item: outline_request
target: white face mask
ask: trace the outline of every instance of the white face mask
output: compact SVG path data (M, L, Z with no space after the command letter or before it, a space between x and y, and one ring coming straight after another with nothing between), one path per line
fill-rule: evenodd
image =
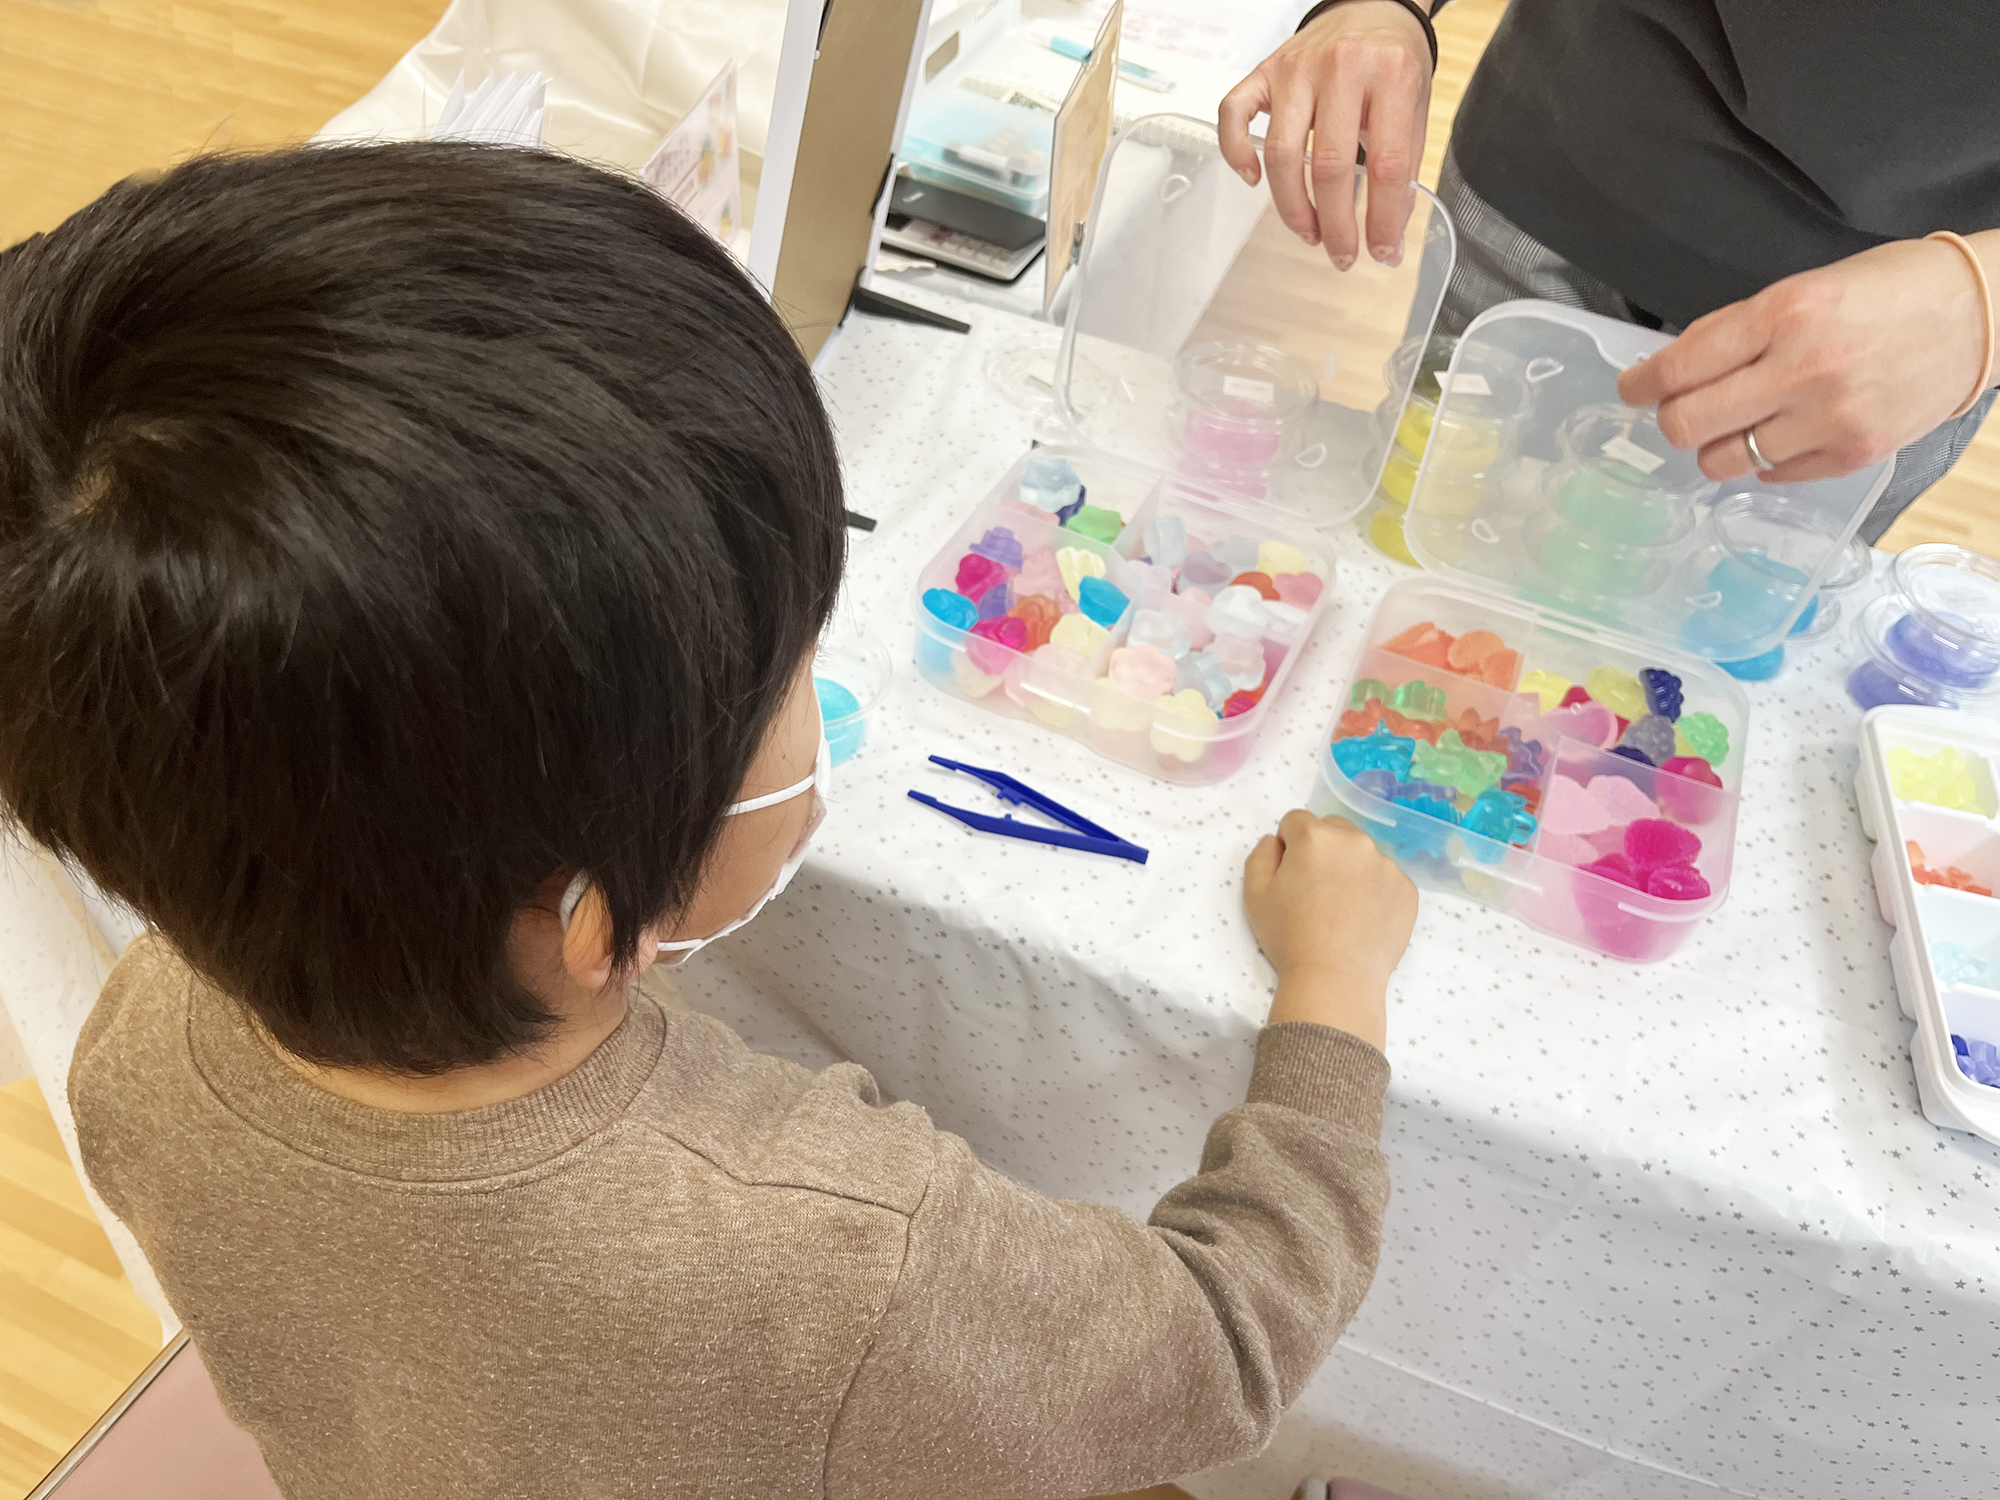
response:
M815 800L795 849L780 868L771 886L747 911L707 937L658 943L659 952L678 954L677 962L684 962L687 957L718 938L734 932L755 918L771 900L785 889L802 864L814 833L823 820L831 772L830 750L822 722L813 775L785 789L729 805L724 816L734 816L780 804L810 792ZM580 871L565 891L560 906L561 923L566 931L578 903L589 885L589 877Z

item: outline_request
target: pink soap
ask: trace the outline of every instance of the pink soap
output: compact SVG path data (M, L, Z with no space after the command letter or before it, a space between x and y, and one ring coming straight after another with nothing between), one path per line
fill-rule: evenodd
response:
M1624 853L1624 836L1626 824L1614 823L1601 830L1587 836L1585 841L1591 845L1598 856Z
M1068 598L1058 565L1051 550L1044 548L1027 553L1015 582L1015 591L1018 598L1033 594L1042 594L1074 606Z
M1660 768L1668 773L1697 781L1712 787L1719 788L1723 786L1721 779L1707 760L1697 756L1676 756L1665 761Z
M1602 852L1585 839L1573 835L1550 832L1545 825L1535 848L1539 854L1564 864L1579 867L1587 866L1601 857Z
M1646 893L1656 897L1673 900L1691 900L1704 898L1711 894L1711 888L1703 876L1690 866L1671 866L1648 871L1646 879Z
M1701 842L1698 836L1676 824L1662 819L1648 818L1633 822L1625 829L1624 854L1634 868L1644 870L1690 865L1700 852Z
M976 603L992 588L1006 580L1008 572L1003 565L981 554L968 553L961 559L956 572L956 590Z
M1602 877L1635 889L1644 889L1643 878L1624 855L1613 853L1582 867L1584 872Z
M1586 699L1566 708L1560 707L1544 717L1546 722L1560 733L1580 742L1602 748L1608 748L1615 742L1618 733L1617 718L1609 709L1593 700Z
M1007 670L1014 655L1025 648L1027 633L1025 622L1018 617L1007 615L977 622L972 627L967 643L968 655L974 667L990 676L1002 676Z
M1205 650L1214 641L1214 633L1207 623L1208 610L1213 601L1209 593L1199 588L1185 590L1163 602L1163 606L1179 614L1189 629L1191 651Z
M1151 646L1142 644L1113 650L1109 660L1108 675L1113 689L1149 703L1172 691L1177 669L1174 660Z
M1623 824L1639 819L1652 819L1658 817L1658 809L1653 799L1631 781L1622 776L1602 775L1591 778L1588 791L1614 823Z
M1279 599L1298 608L1309 610L1323 592L1324 582L1316 575L1308 573L1280 574L1273 577L1272 582Z
M1560 834L1580 839L1611 826L1611 820L1601 805L1586 788L1566 776L1557 775L1552 781L1539 811L1540 824L1544 834Z

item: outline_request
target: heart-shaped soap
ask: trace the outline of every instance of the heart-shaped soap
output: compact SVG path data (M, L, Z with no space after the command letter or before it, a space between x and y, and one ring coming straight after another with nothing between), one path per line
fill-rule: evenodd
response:
M1650 819L1658 817L1658 809L1653 799L1631 781L1621 776L1602 775L1591 778L1587 789L1613 822L1624 824L1639 819Z
M1546 716L1546 722L1560 733L1574 740L1601 748L1607 748L1615 742L1618 732L1616 716L1605 706L1589 699L1564 708L1559 708Z
M1601 857L1601 852L1585 839L1573 835L1551 832L1544 826L1535 848L1539 855L1574 867L1581 867L1592 863Z
M1559 775L1553 779L1540 811L1541 826L1545 834L1560 834L1581 839L1612 826L1612 821L1600 803L1584 786L1565 776Z

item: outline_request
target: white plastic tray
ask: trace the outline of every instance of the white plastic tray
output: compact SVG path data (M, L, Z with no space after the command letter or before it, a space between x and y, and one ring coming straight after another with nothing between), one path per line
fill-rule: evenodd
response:
M1871 865L1880 912L1896 929L1890 949L1900 1009L1917 1024L1909 1045L1924 1115L1934 1124L1970 1132L2000 1144L2000 1089L1976 1083L1958 1068L1950 1039L1954 1033L2000 1044L2000 990L1939 979L1932 944L1954 941L2000 969L2000 900L1914 880L1905 841L1918 842L1931 869L1955 866L2000 891L2000 721L1939 709L1883 707L1869 712L1863 720L1856 799L1865 833L1876 842ZM1951 746L1972 760L1980 810L1967 813L1894 796L1887 755L1899 747L1930 756Z

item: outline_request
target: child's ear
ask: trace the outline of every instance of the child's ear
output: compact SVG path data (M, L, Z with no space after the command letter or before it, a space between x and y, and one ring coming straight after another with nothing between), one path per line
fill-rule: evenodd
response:
M565 970L574 982L593 992L605 988L612 978L610 916L596 885L588 885L576 905L563 936L562 952ZM668 924L659 924L643 929L631 971L634 976L651 967L658 957L658 943L665 938Z
M564 931L562 946L564 968L574 982L590 991L602 990L609 982L611 975L611 923L609 914L597 887L593 884L587 887L578 901Z

